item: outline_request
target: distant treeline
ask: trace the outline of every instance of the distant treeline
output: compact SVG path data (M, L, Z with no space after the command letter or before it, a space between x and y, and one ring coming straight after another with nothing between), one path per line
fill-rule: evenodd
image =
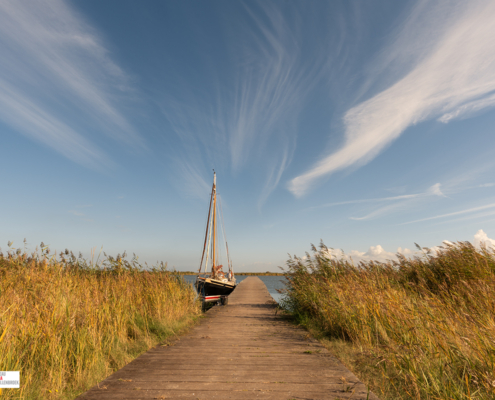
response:
M269 272L259 273L244 273L240 272L242 273L235 273L235 275L246 276L282 276L286 274L282 273Z
M242 276L283 276L284 274L285 273L267 272L254 273L244 272L235 272L235 275ZM185 271L175 271L177 274L182 275L195 275L199 274L197 272Z

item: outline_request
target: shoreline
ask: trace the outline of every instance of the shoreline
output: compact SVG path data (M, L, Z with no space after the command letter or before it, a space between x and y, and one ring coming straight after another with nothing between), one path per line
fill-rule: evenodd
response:
M283 276L286 274L282 273L270 272L266 272L262 273L262 272L258 273L244 272L237 272L233 274L235 275L242 276ZM195 275L199 274L197 272L185 271L173 271L173 273L181 275Z

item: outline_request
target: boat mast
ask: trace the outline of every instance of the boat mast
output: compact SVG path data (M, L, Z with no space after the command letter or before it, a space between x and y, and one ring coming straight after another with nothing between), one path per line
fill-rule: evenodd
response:
M213 247L212 266L213 274L216 275L215 270L217 258L216 251L216 228L217 230L216 223L216 174L214 171L213 190Z

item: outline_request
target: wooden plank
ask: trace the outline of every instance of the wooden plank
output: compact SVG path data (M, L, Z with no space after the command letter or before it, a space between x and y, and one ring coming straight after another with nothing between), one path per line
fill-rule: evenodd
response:
M304 399L329 399L378 400L363 384L318 342L309 336L307 332L284 321L277 315L275 305L263 282L258 277L249 277L241 282L229 299L229 306L216 306L206 313L205 318L186 335L171 343L155 347L80 396L78 400L149 399L252 399L257 398L271 400Z

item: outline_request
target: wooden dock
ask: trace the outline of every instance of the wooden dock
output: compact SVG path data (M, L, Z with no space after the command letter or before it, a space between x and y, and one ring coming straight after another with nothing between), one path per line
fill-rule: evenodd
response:
M328 399L361 399L378 400L363 384L318 342L310 337L305 330L292 325L276 315L274 302L263 282L258 277L249 277L240 283L230 298L228 306L217 306L206 313L206 317L186 334L168 346L157 346L139 357L79 397L80 400L194 399L271 399L291 400Z

